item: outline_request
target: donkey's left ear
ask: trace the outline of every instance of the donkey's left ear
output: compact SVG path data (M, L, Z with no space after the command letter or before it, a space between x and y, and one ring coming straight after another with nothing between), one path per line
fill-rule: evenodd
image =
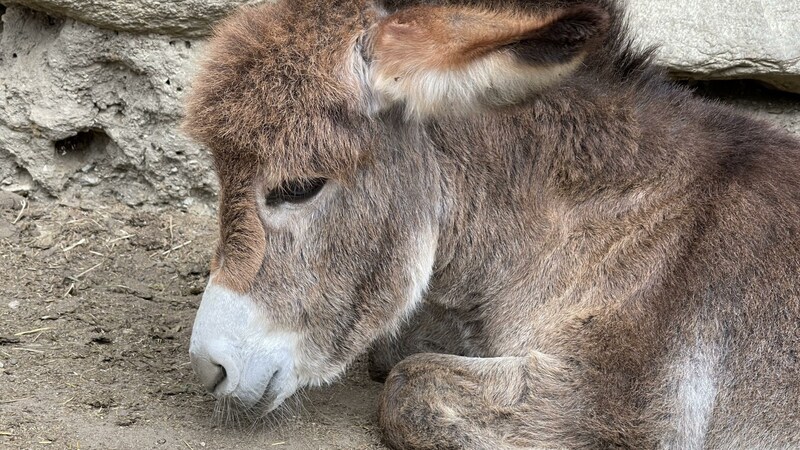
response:
M465 114L481 108L511 104L519 101L526 96L556 83L576 70L586 55L604 39L609 28L610 17L607 12L594 5L579 5L535 15L517 12L496 12L467 7L445 6L419 6L402 10L381 20L370 33L365 51L371 60L370 83L378 109L400 104L404 105L407 117L419 119L436 115Z

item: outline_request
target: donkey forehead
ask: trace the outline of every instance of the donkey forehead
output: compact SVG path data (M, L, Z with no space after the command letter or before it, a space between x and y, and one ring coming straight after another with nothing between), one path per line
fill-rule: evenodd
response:
M226 20L217 28L187 103L187 117L184 127L188 133L211 149L218 169L233 166L256 166L282 177L339 172L354 165L364 144L353 130L359 115L354 112L357 95L346 76L352 44L364 28L360 19L364 1L354 0L338 2L318 1L285 1L246 9Z

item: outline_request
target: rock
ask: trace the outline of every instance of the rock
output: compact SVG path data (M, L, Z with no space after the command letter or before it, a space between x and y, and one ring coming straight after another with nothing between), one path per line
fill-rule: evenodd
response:
M112 196L129 205L171 203L192 197L204 201L214 198L216 182L205 151L182 135L179 129L184 96L203 46L203 41L177 39L153 35L145 36L100 29L75 20L55 18L14 4L5 10L0 48L0 99L4 100L0 113L0 185L4 190L23 189L27 179L50 195L62 198L75 197L91 202L93 196ZM106 5L106 2L79 2L74 4ZM176 1L157 4L189 3Z
M265 0L170 0L166 1L144 0L109 0L97 1L75 0L4 0L8 4L19 4L55 15L68 17L106 29L143 33L154 33L185 37L199 37L209 34L213 24L240 6L260 3Z
M678 76L695 79L728 79L745 78L761 80L781 89L800 93L800 9L796 0L733 0L729 1L701 0L686 2L655 0L628 0L632 29L644 45L659 45L658 60Z
M25 202L24 198L12 192L8 192L0 190L0 210L11 210L16 211L20 210Z
M1 217L0 218L0 240L11 239L19 235L19 231L12 223Z

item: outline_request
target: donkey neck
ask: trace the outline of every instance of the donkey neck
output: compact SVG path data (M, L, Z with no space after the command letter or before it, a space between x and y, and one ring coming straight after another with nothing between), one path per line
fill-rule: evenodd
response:
M544 94L519 107L473 119L444 119L426 126L441 173L444 213L442 220L435 275L430 294L446 306L466 310L482 302L507 295L499 286L526 285L518 289L530 290L531 268L544 264L537 255L547 254L546 248L574 244L576 252L573 263L563 260L562 274L548 273L552 280L581 270L579 265L595 263L606 248L658 211L667 203L681 200L686 186L694 181L699 169L693 167L700 158L678 144L679 140L702 132L700 125L673 120L679 109L698 105L684 90L665 84L654 84L651 89L634 97L625 86L598 86L582 80ZM592 242L573 244L583 235ZM591 231L613 229L613 233Z

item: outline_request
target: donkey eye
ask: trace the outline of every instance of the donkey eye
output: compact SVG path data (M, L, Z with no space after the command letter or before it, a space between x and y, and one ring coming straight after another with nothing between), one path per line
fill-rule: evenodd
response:
M266 206L277 206L284 203L293 203L295 204L304 202L312 198L318 194L326 184L327 180L323 178L314 178L316 179L288 180L284 182L279 186L268 193L265 200Z

